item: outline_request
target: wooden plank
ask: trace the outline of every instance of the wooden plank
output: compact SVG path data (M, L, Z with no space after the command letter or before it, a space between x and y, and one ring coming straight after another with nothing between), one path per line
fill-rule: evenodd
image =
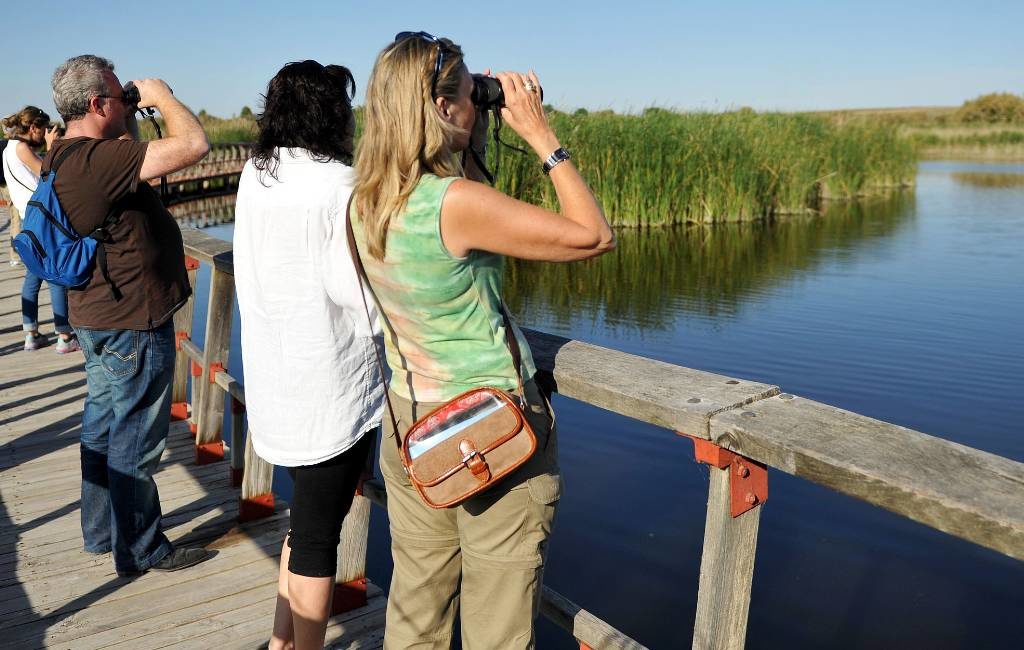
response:
M192 289L192 293L183 307L174 314L174 327L177 338L182 333L191 338L193 329L196 277L197 273L195 269L188 269L187 274L189 283ZM189 376L190 359L180 350L176 353L172 389L172 403L183 403L188 401L187 387Z
M337 554L338 565L336 577L336 583L345 583L366 577L366 563L371 503L368 499L360 495L356 495L343 523Z
M524 329L538 370L552 378L559 393L623 415L698 437L709 438L708 423L712 415L756 401L778 393L778 388L767 384L733 378L674 365L533 330Z
M199 415L196 442L197 446L221 441L225 400L223 389L210 381L209 371L212 363L220 363L226 368L228 363L232 324L234 292L234 282L232 276L214 269L211 275L211 284L207 314L206 331L204 341L204 376L196 379L202 384L198 409Z
M734 519L731 514L730 484L731 468L721 469L709 465L710 475L709 496L699 581L697 606L692 647L696 650L714 649L719 650L744 648L745 642L752 580L761 507L756 507Z
M647 650L644 646L612 627L596 616L580 607L554 590L544 586L540 608L542 614L575 637L595 650Z
M273 473L273 465L269 463L257 455L252 446L252 435L250 430L246 437L244 474L241 490L241 499L248 499L258 496L271 493Z
M1024 561L1024 464L892 424L792 395L781 395L752 404L739 411L723 413L712 418L711 437L719 445L815 483L858 498L924 524Z
M181 231L186 255L194 257L205 263L212 265L215 269L229 275L233 275L233 258L231 242L214 237L194 228L182 227Z
M233 397L243 404L245 404L245 395L243 385L235 378L227 372L222 371L217 373L214 378L216 384L222 388L227 394Z

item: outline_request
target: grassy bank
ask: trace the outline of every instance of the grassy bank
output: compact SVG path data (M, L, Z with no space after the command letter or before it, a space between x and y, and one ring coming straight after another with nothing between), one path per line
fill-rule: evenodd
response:
M915 146L921 158L996 161L1024 161L1024 97L1010 93L990 93L967 101L959 107L919 107L866 109L825 112L815 114L839 122L889 124L898 127L900 135L909 139Z

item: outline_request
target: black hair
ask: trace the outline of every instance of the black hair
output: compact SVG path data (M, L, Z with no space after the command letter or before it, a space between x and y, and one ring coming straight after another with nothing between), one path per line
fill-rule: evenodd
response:
M274 178L280 161L278 147L296 147L308 150L314 159L322 162L339 161L350 165L353 158L355 123L351 102L355 92L355 82L351 73L346 67L338 65L323 66L315 60L287 63L272 79L263 98L263 111L257 118L258 135L253 151L253 162L256 169L267 173Z

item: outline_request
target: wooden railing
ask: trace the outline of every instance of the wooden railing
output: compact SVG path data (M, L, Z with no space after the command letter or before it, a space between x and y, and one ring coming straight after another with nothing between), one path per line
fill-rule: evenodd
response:
M761 505L767 497L767 465L1024 561L1024 464L783 392L775 386L694 370L539 332L526 330L537 366L560 394L667 429L694 440L697 459L709 465L710 485L693 642L693 648L741 648L744 644ZM225 456L221 427L226 400L231 400L230 463L233 480L241 487L240 516L244 519L272 514L271 466L254 454L244 430L244 387L226 371L234 295L231 244L186 228L183 232L193 286L198 262L211 265L211 284L203 349L191 342L192 302L174 317L180 345L174 385L175 417L190 418L196 433L196 462L213 462ZM369 480L362 484L343 528L335 602L336 612L366 603L365 569L370 500L386 508L387 496L380 482ZM543 590L541 612L578 639L581 648L640 648L644 647L548 587ZM193 376L191 399L186 394L188 374Z

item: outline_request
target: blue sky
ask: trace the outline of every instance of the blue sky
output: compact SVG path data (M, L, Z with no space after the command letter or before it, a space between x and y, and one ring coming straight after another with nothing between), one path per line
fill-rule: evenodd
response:
M168 3L112 2L38 10L31 30L18 29L26 20L9 19L0 38L4 53L0 113L7 115L26 104L38 104L55 117L48 82L54 68L67 57L88 52L112 58L122 81L147 75L163 77L188 106L222 116L236 114L244 104L256 110L267 81L285 62L308 58L349 66L357 79L357 104L377 52L400 30L423 30L451 38L463 46L471 69L536 69L544 85L546 101L562 109L588 108L635 112L648 106L708 110L747 106L760 110L796 110L893 106L957 105L981 93L996 91L1024 92L1024 1L975 2L692 2L529 0L506 3L459 3L391 2L185 2Z

